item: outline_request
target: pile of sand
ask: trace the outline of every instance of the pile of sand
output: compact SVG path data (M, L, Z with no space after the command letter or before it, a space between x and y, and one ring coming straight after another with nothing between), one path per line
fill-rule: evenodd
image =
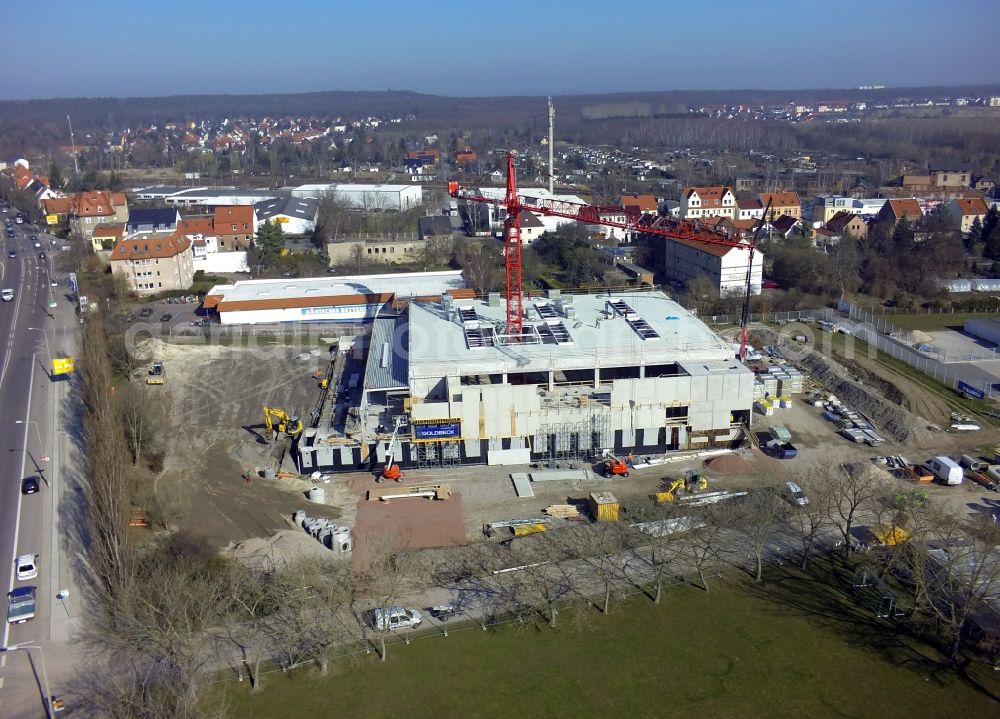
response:
M289 529L280 531L268 538L252 538L236 543L231 543L222 552L238 561L265 570L286 565L302 558L313 558L323 561L334 561L339 556L322 545L319 541L300 529Z
M709 458L702 464L705 468L715 473L723 475L744 475L750 473L752 469L751 465L741 457L730 454Z

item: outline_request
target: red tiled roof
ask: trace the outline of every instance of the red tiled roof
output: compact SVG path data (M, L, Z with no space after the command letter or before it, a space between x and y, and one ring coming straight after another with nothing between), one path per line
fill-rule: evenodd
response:
M958 198L957 201L960 213L963 215L984 215L988 213L988 208L985 203L981 198Z
M655 197L650 194L644 194L640 195L623 195L620 199L619 204L624 207L637 206L640 212L649 212L654 213L658 212L658 205Z
M700 199L702 208L713 207L721 207L723 198L726 193L731 191L726 186L708 186L704 187L693 187L685 188L683 197L690 198L691 195L696 193Z
M113 224L101 224L96 227L93 233L93 238L97 239L106 238L112 238L119 241L124 235L125 231L125 225L121 223L115 223Z
M214 218L211 216L191 216L180 220L177 225L178 232L183 235L189 235L198 234L212 236L215 234L214 225Z
M70 211L77 216L84 217L90 217L109 216L114 215L114 208L111 196L107 191L91 191L87 192L81 192L74 196Z
M904 217L912 219L917 219L921 218L923 213L919 204L916 199L896 199L888 200L887 203L890 212L896 220L903 219Z
M190 247L190 241L176 232L169 235L159 234L144 234L120 241L115 247L110 257L110 261L118 261L136 259L167 258L176 256Z
M42 200L43 207L46 213L52 215L68 214L70 210L73 201L73 197L57 197Z
M254 206L250 205L230 206L216 207L214 217L214 231L218 234L226 234L254 232ZM231 230L235 223L237 230Z
M792 191L782 192L760 193L759 198L762 206L766 207L769 200L773 208L781 208L793 206L800 207L801 203L800 199L796 192Z

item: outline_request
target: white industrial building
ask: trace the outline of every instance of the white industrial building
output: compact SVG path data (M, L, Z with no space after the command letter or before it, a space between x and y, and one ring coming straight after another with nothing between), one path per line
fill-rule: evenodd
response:
M636 291L617 295L559 295L526 300L525 342L505 343L501 330L506 313L503 298L496 294L486 301L455 293L411 301L394 316L381 315L374 322L366 353L357 351L334 363L333 378L353 376L347 383L356 412L321 411L299 441L298 450L303 471L347 469L384 462L394 426L402 427L392 454L402 466L432 467L463 463L516 464L596 458L605 452L646 454L729 446L751 422L754 374L735 359L730 344L660 291Z
M316 227L319 201L314 198L304 198L288 196L257 203L255 207L258 226L267 220L281 224L284 233L290 235L307 235L312 233Z
M362 322L372 320L393 301L401 301L416 297L438 296L445 292L466 288L461 271L320 277L316 278L247 280L225 285L216 285L206 295L203 305L206 310L216 312L222 325L299 322Z
M224 187L202 187L154 186L134 191L138 200L161 201L168 206L181 208L199 206L213 207L220 206L250 205L267 200L289 195L289 190L279 188L273 189Z
M506 207L497 205L467 201L459 201L468 208L465 212L476 211L471 208L479 207L485 215L484 222L488 224L490 231L495 234L501 233L507 214ZM518 188L518 195L525 199L529 213L532 198L566 202L578 205L588 204L584 200L575 195L550 193L546 188ZM549 232L554 232L563 225L577 222L568 218L544 215L539 213L532 213L542 226L538 234ZM505 198L506 188L490 187L481 187L474 190L480 196L493 199L502 202ZM522 216L522 226L525 220ZM613 228L603 228L607 231Z
M291 189L291 197L320 199L331 194L360 211L403 211L423 205L422 187L418 185L394 184L342 184L308 184Z

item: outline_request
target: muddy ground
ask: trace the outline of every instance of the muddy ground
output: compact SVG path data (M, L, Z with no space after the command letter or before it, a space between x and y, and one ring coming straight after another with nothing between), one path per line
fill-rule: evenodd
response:
M954 433L927 426L948 427L948 402L913 382L862 356L845 368L872 393L884 393L892 403L908 407L924 430L918 443L888 442L877 450L848 442L820 414L821 410L799 401L770 417L753 417L758 432L777 422L788 426L801 453L795 460L780 461L746 449L742 454L749 464L746 476L716 475L696 460L637 470L628 479L533 483L535 498L517 498L508 474L525 468L461 467L443 471L407 471L406 484L447 481L457 494L451 504L420 499L395 500L389 506L365 502L365 493L374 485L370 473L336 474L325 487L326 504L308 502L305 493L313 485L308 479L244 480L244 474L266 464L272 447L261 443L263 405L277 406L308 416L319 394L313 372L324 367L327 358L316 353L301 360L302 348L247 349L242 347L192 346L154 343L146 354L166 362L167 384L147 389L157 439L166 449L165 469L153 482L159 503L169 508L173 525L191 527L207 535L218 548L294 528L290 516L298 508L355 529L355 550L363 560L369 542L392 535L409 537L415 546L451 546L482 537L483 524L495 520L540 517L545 506L583 500L593 491L612 491L623 503L644 502L667 481L692 468L703 472L715 489L740 489L761 475L777 481L814 468L821 473L843 462L867 460L874 454L902 454L916 463L938 453L986 453L1000 437L993 427L972 433ZM976 512L991 506L994 496L968 481L960 487L929 487L932 498L958 511Z

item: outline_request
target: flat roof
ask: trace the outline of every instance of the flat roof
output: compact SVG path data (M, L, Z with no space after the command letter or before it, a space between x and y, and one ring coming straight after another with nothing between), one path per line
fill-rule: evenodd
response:
M407 360L406 352L401 351L406 323L402 317L391 317L389 318L376 318L373 323L372 330L369 340L369 349L364 378L364 390L383 390L408 389Z
M330 298L353 299L362 300L365 296L392 295L399 299L439 295L453 289L466 288L461 270L439 272L393 273L370 275L354 275L293 279L242 280L230 285L216 285L208 293L208 297L219 298L214 302L228 304L221 311L242 309L232 303L268 301L270 305L280 309L282 301L287 301L289 307L330 305Z
M562 324L561 328L539 330L540 342L533 344L480 344L474 328L472 344L467 337L467 328L477 326L487 332L501 332L505 317L505 302L491 304L480 300L454 300L450 315L439 302L421 301L410 303L407 351L411 376L418 377L536 371L563 369L681 363L690 375L709 374L733 363L734 357L731 344L661 291L563 295L558 299L525 297L526 325Z
M211 188L188 189L174 194L170 197L181 197L185 198L194 197L259 197L263 199L270 199L288 194L288 190L279 188L274 190L258 188L215 187Z
M188 186L157 185L133 190L133 193L139 195L150 195L164 197L172 196L184 192L194 190L204 190L208 188L202 187L194 188Z

